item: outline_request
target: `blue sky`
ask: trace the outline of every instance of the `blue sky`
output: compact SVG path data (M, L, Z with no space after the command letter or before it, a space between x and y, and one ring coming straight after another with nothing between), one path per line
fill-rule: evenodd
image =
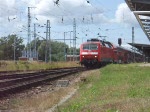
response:
M77 47L79 47L81 43L91 38L98 38L98 32L100 36L107 36L106 39L107 40L117 44L118 38L122 38L123 45L127 47L127 43L131 42L132 38L132 27L135 27L135 42L138 43L149 44L149 41L145 35L137 21L132 13L127 6L124 0L88 0L89 2L88 4L86 0L59 0L59 7L53 2L57 0L5 0L0 0L0 36L6 36L14 33L23 38L24 38L24 43L28 42L27 41L27 30L26 32L27 24L27 7L36 7L36 8L31 9L31 15L32 19L31 26L31 31L33 31L33 25L34 23L42 25L46 23L46 19L51 21L51 39L63 39L63 32L72 31L73 29L73 18L76 18L77 32ZM37 32L41 32L38 34L45 38L45 28L37 27ZM66 33L66 38L70 39L70 33ZM65 41L69 44L70 44L70 41ZM61 21L63 17L63 22ZM30 39L33 40L33 37Z

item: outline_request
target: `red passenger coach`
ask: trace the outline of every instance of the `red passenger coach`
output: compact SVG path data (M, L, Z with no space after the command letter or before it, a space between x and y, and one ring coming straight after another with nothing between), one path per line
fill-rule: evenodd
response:
M129 55L129 53L130 51L122 47L117 47L119 46L115 47L114 48L114 63L128 63Z
M85 44L84 42L80 47L80 63L85 66L88 67L100 66L107 63L113 62L113 46L110 42L106 42L96 39L90 39L92 40L88 40Z

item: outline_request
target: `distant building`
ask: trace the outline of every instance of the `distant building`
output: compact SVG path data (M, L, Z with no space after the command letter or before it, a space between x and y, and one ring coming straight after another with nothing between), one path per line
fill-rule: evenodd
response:
M78 55L67 55L66 57L67 61L79 61L80 60L80 56Z
M31 57L28 57L29 55L27 51L25 50L22 51L22 55L23 56L19 57L19 60L26 61L30 60L28 61L37 61L38 59L38 53L35 54L32 50L31 55Z

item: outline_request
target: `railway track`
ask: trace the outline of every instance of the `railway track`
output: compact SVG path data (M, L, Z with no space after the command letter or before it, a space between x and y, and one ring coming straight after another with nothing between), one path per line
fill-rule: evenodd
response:
M6 74L0 75L0 98L1 98L10 94L12 94L22 90L27 89L32 87L37 86L43 83L43 82L55 80L62 77L79 72L83 71L86 69L82 67L71 67L73 68L57 69L41 71L30 73L16 73L9 75L4 75Z
M47 69L33 70L21 70L7 71L0 71L0 76L7 75L9 75L14 74L12 75L16 74L30 73L39 72L50 70L57 70L64 69L68 69L70 67L65 67L67 68L61 68ZM72 68L74 68L73 66Z

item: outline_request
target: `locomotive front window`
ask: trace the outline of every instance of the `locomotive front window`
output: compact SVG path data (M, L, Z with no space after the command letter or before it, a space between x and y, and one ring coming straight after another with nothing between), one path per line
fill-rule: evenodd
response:
M84 44L83 46L83 50L98 50L98 45L96 44Z

